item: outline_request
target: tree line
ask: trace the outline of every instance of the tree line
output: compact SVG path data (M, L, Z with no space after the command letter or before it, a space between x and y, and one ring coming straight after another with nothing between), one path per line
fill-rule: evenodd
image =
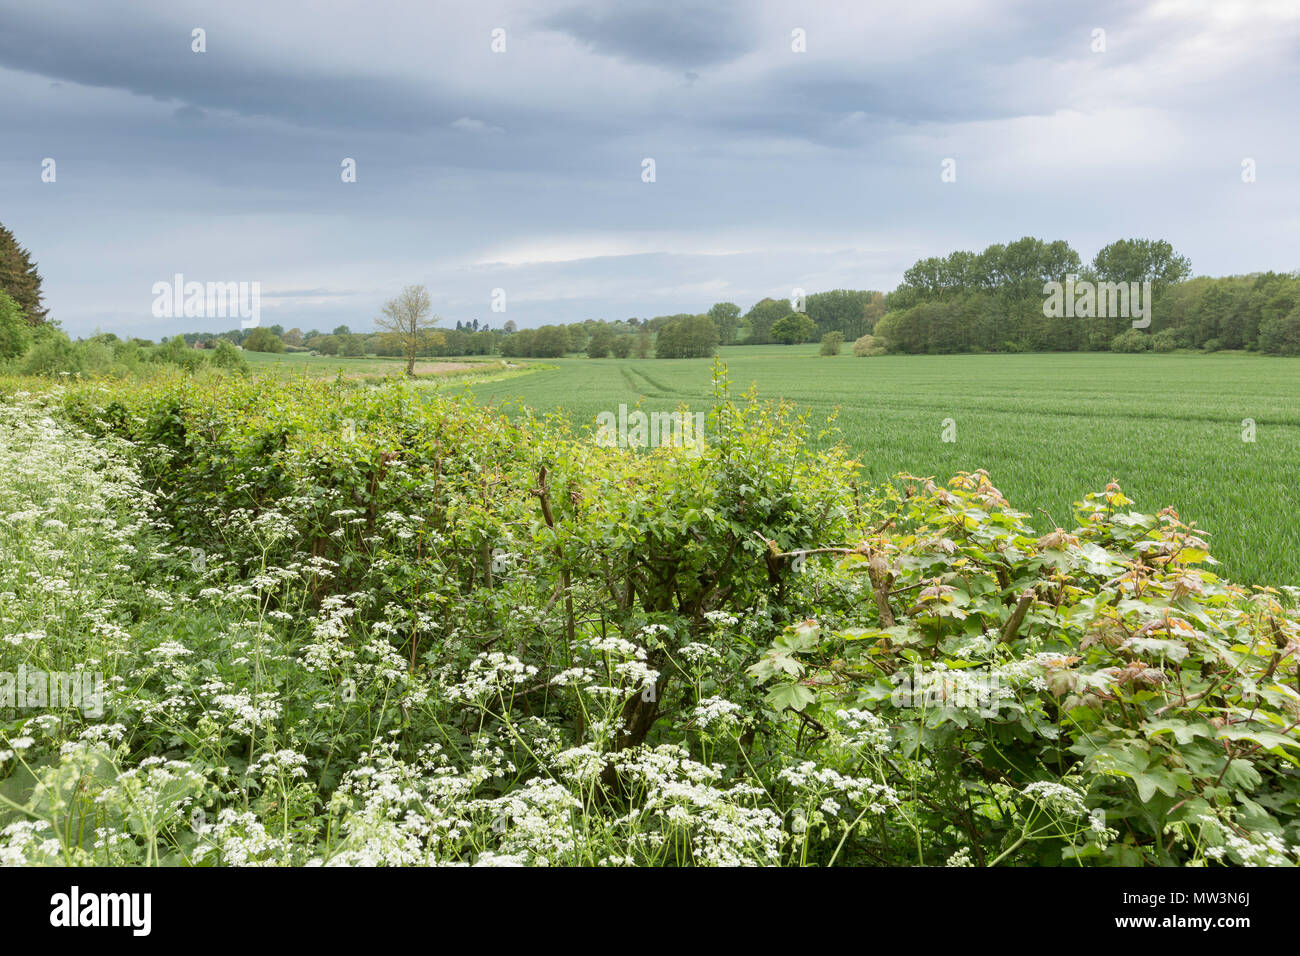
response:
M372 331L353 331L343 324L329 332L270 326L217 333L185 332L179 341L206 351L222 341L256 352L300 351L339 356L403 356L412 370L416 357L499 355L505 357L556 358L579 353L594 359L711 357L719 346L823 342L823 354L837 354L842 341L854 342L854 354L1070 351L1154 351L1238 349L1300 356L1300 271L1192 278L1190 261L1164 240L1124 239L1106 245L1087 263L1066 241L1025 237L1013 242L917 260L893 291L836 289L790 299L762 298L745 312L734 302L717 302L705 312L608 321L595 319L522 330L509 320L498 330L476 319L440 329L423 286L409 286L386 304ZM0 224L0 359L16 359L50 335L61 336L44 306L37 265L8 229ZM1052 309L1052 283L1067 290L1109 289L1112 299L1080 299L1080 308ZM1126 297L1142 295L1143 319L1135 329L1132 311L1107 309L1117 290ZM62 344L45 349L59 354ZM137 347L154 345L137 338Z

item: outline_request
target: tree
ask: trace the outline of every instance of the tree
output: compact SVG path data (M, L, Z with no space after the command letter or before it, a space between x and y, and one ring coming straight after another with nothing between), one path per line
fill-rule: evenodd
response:
M863 307L863 326L869 332L874 331L876 325L886 310L886 297L881 291L872 291L870 300Z
M638 359L645 359L649 358L652 347L652 335L647 325L642 324L637 337L636 352Z
M285 351L285 346L281 339L268 328L260 327L254 329L243 344L243 348L247 350L268 353L281 353Z
M300 329L296 328L291 328L281 336L286 346L298 348L302 346L304 339L303 335Z
M613 357L620 359L626 359L630 354L632 347L632 336L624 334L615 336L610 347L610 351Z
M376 326L381 330L401 337L407 358L407 376L413 376L416 356L423 343L427 330L432 329L440 319L431 313L431 303L429 293L423 285L411 285L404 288L399 295L385 303L382 308L383 317L375 319Z
M504 324L503 329L506 334L513 334L518 331L517 323L512 319L508 319Z
M15 299L4 291L0 291L0 359L6 360L16 358L24 354L31 343L31 332L26 313Z
M817 330L816 323L810 318L802 313L792 312L772 325L769 333L771 340L789 345L797 344L809 341L815 334Z
M707 313L714 323L719 335L719 344L724 345L734 344L740 323L741 310L739 306L731 302L722 302L714 304Z
M342 345L342 341L339 337L332 335L324 336L311 340L311 346L319 353L325 355L335 355L339 354ZM400 350L394 354L404 354Z
M1270 354L1287 355L1300 355L1300 305L1285 316L1268 318L1260 328L1259 343L1260 349Z
M873 301L874 292L839 289L807 295L805 312L816 324L818 330L823 333L838 331L845 337L854 339L871 329L865 327L865 310Z
M827 332L822 338L820 354L823 356L835 356L840 354L840 350L843 343L843 335L837 331Z
M23 312L29 325L38 325L46 320L48 312L42 305L41 277L28 251L20 246L10 230L0 224L0 292L5 292L15 301Z
M675 319L662 327L659 332L655 348L656 358L685 358L708 357L713 355L718 343L718 334L713 322L707 314L695 315L685 315Z
M1186 279L1191 273L1190 261L1185 257L1176 254L1169 242L1162 240L1132 239L1121 239L1102 248L1094 257L1093 268L1101 281L1127 282L1151 281L1154 286L1163 286Z
M601 322L593 328L586 350L588 357L595 359L605 358L609 353L614 341L614 335L608 324Z
M756 303L745 316L745 323L749 328L749 333L746 339L746 344L766 344L770 342L770 329L778 321L790 312L790 304L788 300L778 300L766 298Z

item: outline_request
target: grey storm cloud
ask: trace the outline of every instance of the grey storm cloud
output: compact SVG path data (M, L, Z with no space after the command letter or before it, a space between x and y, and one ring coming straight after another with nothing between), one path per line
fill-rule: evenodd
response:
M596 5L575 5L538 19L541 25L566 33L595 52L646 64L684 70L687 76L698 76L697 69L731 61L753 49L756 39L753 23L746 21L744 4L719 0L694 0L669 4L639 0L623 0Z
M453 105L441 103L430 89L373 77L336 74L326 62L317 69L288 71L277 64L248 57L226 37L215 37L202 57L191 52L189 32L173 23L126 15L107 7L83 9L80 15L61 16L51 4L6 11L0 33L0 66L92 87L106 87L165 102L180 101L187 117L202 109L223 110L250 117L269 117L304 126L349 127L395 130L419 128L432 120L454 120Z
M751 302L800 288L893 288L915 258L1031 235L1067 238L1085 257L1120 235L1166 237L1204 273L1296 268L1294 238L1300 223L1300 134L1288 118L1300 74L1300 8L1282 0L1163 0L1159 3L926 0L905 5L798 2L425 2L402 0L273 5L255 1L0 4L0 217L39 260L52 313L75 335L103 328L155 336L189 330L150 316L151 284L180 272L201 281L259 280L269 321L305 327L368 326L383 300L409 282L427 283L443 318L538 323L703 310L716 301ZM1237 176L1244 156L1258 162L1258 181L1245 187ZM509 313L489 312L493 288L507 289ZM190 52L190 30L207 28L207 53ZM42 158L58 159L57 183L40 182ZM508 32L508 53L493 54L489 39L496 28ZM956 183L939 181L944 158L956 159ZM356 160L356 183L340 181L343 159ZM806 53L791 50L792 29L806 30ZM641 182L643 159L656 160L656 182ZM1105 53L1090 48L1096 29L1105 29Z

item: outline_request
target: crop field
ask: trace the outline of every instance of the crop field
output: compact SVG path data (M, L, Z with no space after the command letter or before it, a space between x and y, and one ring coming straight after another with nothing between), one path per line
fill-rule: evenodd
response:
M1013 506L1032 514L1036 527L1074 526L1073 503L1115 480L1143 512L1170 506L1206 533L1224 574L1244 583L1300 584L1300 369L1290 361L1240 353L955 355L864 358L817 356L817 347L729 347L719 351L736 391L756 385L761 397L790 399L822 421L838 409L837 428L871 482L883 482L901 471L945 479L960 470L986 469ZM710 360L553 360L553 366L507 381L474 385L482 402L518 401L542 411L564 409L578 426L594 424L595 414L641 403L646 411L669 411L682 401L701 411L712 402Z

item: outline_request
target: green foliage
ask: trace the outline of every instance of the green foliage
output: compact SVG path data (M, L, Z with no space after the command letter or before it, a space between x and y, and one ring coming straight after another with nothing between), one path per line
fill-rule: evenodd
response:
M888 350L885 339L870 334L866 334L858 338L853 345L853 352L856 357L873 357L886 354Z
M1297 862L1300 616L1286 595L1221 579L1204 536L1171 510L1141 515L1115 484L1076 503L1075 529L1038 535L981 472L960 474L945 487L908 475L871 491L845 449L787 403L732 396L724 369L714 368L704 446L612 449L522 410L515 417L397 379L372 388L344 381L168 375L148 381L82 385L0 403L0 509L16 517L0 530L10 641L0 644L0 669L72 670L91 658L108 672L104 713L0 716L0 852L7 862L81 864L801 864L1152 865Z
M825 605L817 618L789 628L748 671L769 686L767 701L808 733L808 758L839 750L852 727L872 732L882 774L878 783L903 797L903 807L886 826L857 832L872 860L924 863L958 858L972 863L1147 865L1269 862L1292 866L1300 839L1300 705L1295 658L1300 621L1276 590L1235 587L1214 574L1207 544L1169 508L1154 517L1133 512L1117 484L1077 502L1079 527L1037 537L981 472L958 475L947 488L909 477L903 493L884 497L891 511L877 532L844 551L836 576L859 581L865 599Z
M1152 336L1151 345L1153 351L1157 352L1166 353L1174 351L1178 346L1178 341L1175 332L1171 329L1165 329Z
M1186 257L1176 254L1170 244L1165 240L1122 239L1109 244L1098 251L1092 263L1094 272L1101 281L1130 282L1151 281L1154 286L1160 287L1186 279L1191 274L1191 263Z
M10 360L21 356L31 344L32 337L30 325L25 312L13 298L4 291L0 291L0 360Z
M1110 351L1120 353L1136 353L1150 350L1152 346L1152 337L1137 329L1131 328L1111 339Z
M283 341L266 327L258 327L253 330L243 343L243 348L250 351L273 353L282 353L286 350Z
M705 358L713 355L719 340L717 329L708 315L680 316L661 327L657 335L655 345L655 358Z
M30 325L37 325L46 320L48 310L43 307L42 300L41 278L36 265L28 251L19 245L12 231L0 223L0 293L7 294L18 304Z
M801 313L793 312L774 323L770 330L770 337L773 341L789 345L807 342L815 335L817 328L812 319Z
M223 339L217 341L210 360L215 367L246 373L249 367L241 351L228 341Z
M808 295L805 303L807 316L814 321L817 330L823 333L839 332L843 339L855 339L874 328L874 319L868 320L869 311L881 293L840 289Z
M33 344L19 362L19 367L24 374L42 376L79 373L84 366L83 356L65 333L58 329L50 327L42 327Z
M744 325L749 329L745 340L746 344L766 344L772 341L770 331L774 324L790 313L791 303L787 300L775 300L768 297L757 302L744 316Z
M614 341L614 333L607 323L599 323L594 328L587 343L586 351L589 358L598 359L604 358L610 354Z
M548 325L535 329L523 329L503 339L499 345L500 354L507 357L531 357L554 358L562 357L571 351L570 334L566 326Z
M709 309L708 314L719 334L719 345L731 345L736 342L741 320L741 311L739 306L731 302L721 302L714 305Z
M1300 304L1285 316L1270 317L1260 326L1259 337L1259 348L1270 354L1291 356L1300 355Z
M843 335L839 332L828 332L822 338L820 354L824 356L835 356L839 354L843 343Z

